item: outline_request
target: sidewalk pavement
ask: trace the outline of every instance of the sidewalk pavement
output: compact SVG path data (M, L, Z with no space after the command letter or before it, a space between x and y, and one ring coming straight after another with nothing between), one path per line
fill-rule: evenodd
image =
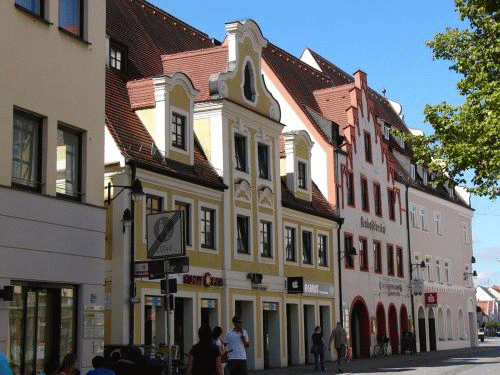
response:
M412 369L426 365L453 356L470 356L482 349L479 347L467 348L418 353L414 354L392 355L382 358L375 357L355 359L349 363L343 364L343 374L364 373L385 373L396 368L400 369L403 368ZM309 365L303 365L254 371L248 371L252 375L290 375L323 373L314 370L314 364ZM336 361L326 361L326 374L337 374L338 367Z

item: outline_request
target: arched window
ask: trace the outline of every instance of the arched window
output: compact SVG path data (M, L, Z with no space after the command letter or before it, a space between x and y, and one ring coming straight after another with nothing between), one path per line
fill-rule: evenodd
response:
M244 82L243 89L244 95L246 99L252 102L255 101L255 81L254 72L252 66L248 61L245 66L244 73Z

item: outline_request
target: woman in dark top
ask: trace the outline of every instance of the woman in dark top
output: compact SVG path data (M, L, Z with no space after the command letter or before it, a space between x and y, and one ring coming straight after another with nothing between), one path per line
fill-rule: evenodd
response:
M198 329L199 342L193 346L189 354L189 360L187 369L185 375L223 375L221 363L221 356L218 347L213 342L211 328L207 325L203 325Z

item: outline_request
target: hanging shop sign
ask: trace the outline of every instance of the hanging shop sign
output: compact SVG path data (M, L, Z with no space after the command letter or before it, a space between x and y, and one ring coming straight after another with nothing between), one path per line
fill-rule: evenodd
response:
M303 277L299 276L300 277L288 277L287 280L287 292L291 294L300 294L304 292L304 281Z
M425 305L428 306L436 306L438 302L437 301L437 292L426 292L425 294L424 292L425 301Z
M279 311L279 303L275 302L263 302L263 310L270 311Z
M223 285L223 280L222 278L214 277L208 272L201 276L188 274L184 274L183 277L183 284L194 285L198 285L207 287L211 287L215 286L220 287Z

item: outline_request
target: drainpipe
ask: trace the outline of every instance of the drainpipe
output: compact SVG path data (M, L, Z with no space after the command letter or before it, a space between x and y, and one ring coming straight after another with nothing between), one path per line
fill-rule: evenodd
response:
M337 232L337 236L338 258L338 275L339 297L339 320L343 328L343 316L342 295L342 287L341 254L341 247L340 243L341 229L344 222L344 218L339 218Z
M134 345L134 313L135 305L133 302L133 298L135 298L135 254L134 250L135 240L135 202L131 196L130 201L130 207L131 215L132 219L130 227L130 253L129 278L130 276L129 285L129 345ZM131 187L133 182L136 178L136 165L134 161L131 161L128 163L131 169L131 178L130 185Z
M409 184L405 182L406 192L405 190L406 208L406 214L407 236L407 241L409 268L409 272L410 286L412 281L412 265L411 248L410 233L409 210L409 199L408 201L409 193ZM416 339L415 332L416 320L415 316L414 297L413 292L410 287L411 307L413 324L413 333L414 339Z

